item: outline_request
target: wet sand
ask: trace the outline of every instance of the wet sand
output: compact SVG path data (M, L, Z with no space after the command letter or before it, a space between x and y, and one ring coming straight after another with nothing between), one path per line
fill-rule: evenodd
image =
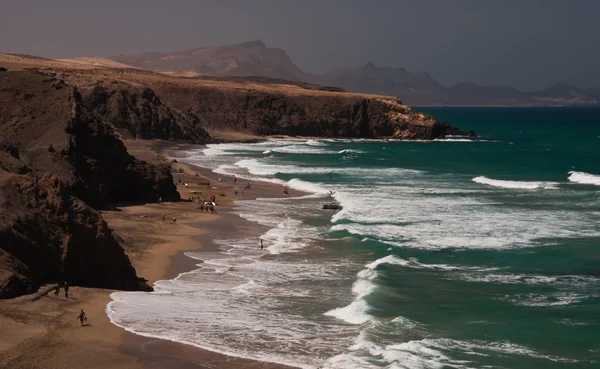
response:
M65 298L63 289L58 298L54 297L50 286L44 286L35 294L8 300L0 300L0 368L151 368L155 369L230 368L286 368L281 365L266 363L226 356L179 343L136 335L111 324L104 311L113 290L71 287L69 299ZM225 234L230 238L233 232L242 237L258 237L267 229L231 213L233 202L238 199L283 196L283 188L269 183L255 182L251 190L237 196L231 178L227 178L224 183L218 183L214 174L209 170L190 167L180 163L172 163L175 182L183 198L216 196L218 214L200 213L195 202L115 206L112 210L101 212L109 225L123 240L123 246L140 276L146 278L151 284L157 280L175 278L178 274L195 269L196 261L185 256L184 252L213 248L212 239ZM156 141L127 141L128 151L140 159L157 164L167 162L168 150L186 148L188 145L177 145ZM85 311L89 319L84 328L75 317L81 308ZM211 186L205 185L210 180Z
M186 174L182 175L175 174L175 182L179 184L179 179L191 186L197 182L210 181L212 187L219 187L211 190L196 189L188 186L187 191L198 191L203 193L190 195L202 197L206 194L217 196L218 214L208 219L202 219L203 213L193 221L192 225L204 231L193 235L193 240L198 247L189 247L170 257L170 264L160 279L173 279L181 273L195 269L198 261L184 255L188 251L211 251L219 248L211 240L228 237L257 237L257 248L259 237L269 228L248 221L231 212L234 200L245 200L259 198L278 197L284 195L280 186L262 182L252 182L252 189L236 195L232 178L218 175L207 169L178 163L173 167L184 169ZM121 348L123 352L142 359L152 368L174 368L178 369L207 368L231 368L266 369L289 368L279 364L267 363L227 356L180 343L126 333ZM177 160L177 152L171 151L172 146L157 148L155 145L153 151L160 151ZM238 190L247 182L240 179L237 185ZM133 144L144 146L148 143L138 141ZM188 194L179 186L182 197ZM130 151L132 146L131 141L127 146ZM218 182L219 177L223 178L223 183ZM177 149L185 149L185 146L178 146ZM290 195L304 195L298 192ZM227 195L222 198L221 193Z

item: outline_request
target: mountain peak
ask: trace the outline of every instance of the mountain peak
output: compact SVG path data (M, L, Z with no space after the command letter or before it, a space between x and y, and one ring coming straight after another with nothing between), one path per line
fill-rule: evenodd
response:
M267 48L265 43L260 39L258 39L256 40L243 42L241 45L244 46L250 47Z
M373 69L377 68L372 61L370 61L366 63L363 67L363 69Z
M126 56L121 56L113 59L127 61L125 64L160 72L169 72L180 71L193 72L204 75L227 76L258 76L295 81L304 80L308 78L305 72L296 66L285 52L278 48L268 48L261 39L214 47L202 47L181 52L141 54Z

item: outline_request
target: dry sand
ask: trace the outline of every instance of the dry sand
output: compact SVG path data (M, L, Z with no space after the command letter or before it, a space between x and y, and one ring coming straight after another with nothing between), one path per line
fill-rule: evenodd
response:
M283 366L229 357L177 343L134 335L112 325L104 312L111 290L71 287L69 299L65 298L63 289L58 298L54 297L50 286L45 286L35 294L8 300L0 300L0 368L154 368L283 368ZM183 198L193 197L207 198L212 195L217 196L218 214L200 213L195 202L189 202L120 206L102 212L106 221L123 239L123 245L139 275L153 282L174 277L194 267L194 261L184 256L182 252L198 250L204 245L211 247L211 240L214 235L233 232L260 235L263 229L229 212L234 200L281 195L282 188L268 183L254 183L252 190L235 197L233 184L230 178L224 183L217 184L214 175L209 171L177 163L171 163L175 170L183 169L184 173L174 173L175 182L188 183L188 187L177 185ZM130 154L149 162L158 163L166 161L166 150L185 147L154 141L126 141ZM81 327L76 316L82 308L89 318L88 325ZM207 181L211 183L210 189L206 185ZM176 218L175 224L170 220Z

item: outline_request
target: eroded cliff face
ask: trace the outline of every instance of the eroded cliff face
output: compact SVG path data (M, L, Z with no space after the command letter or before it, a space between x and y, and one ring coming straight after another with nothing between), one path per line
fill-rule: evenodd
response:
M206 143L211 137L197 121L196 117L171 109L162 103L159 97L150 88L136 87L126 83L113 81L109 83L101 83L82 91L84 106L95 118L112 126L121 137L128 138L174 140L200 144Z
M64 281L77 285L133 290L150 288L136 273L128 258L97 210L112 202L121 201L136 202L155 202L160 196L165 200L180 200L168 167L156 167L136 159L128 154L123 144L114 134L112 125L101 120L94 111L85 106L77 89L47 75L29 72L4 72L0 77L0 299L32 292L43 282Z
M398 100L383 98L375 99L377 105L384 104L383 110L387 120L384 126L389 125L392 129L392 137L398 139L416 139L429 140L443 138L448 135L467 136L476 136L475 132L471 131L464 131L460 129L439 121L433 116L413 110L403 105Z
M99 119L111 125L124 138L153 138L200 143L216 141L210 137L209 132L226 131L241 132L261 136L278 135L365 138L434 139L451 135L475 135L440 122L433 117L412 110L394 97L323 90L279 80L248 78L177 78L139 70L86 70L88 71L55 72L81 91L84 105Z
M98 212L81 200L71 195L69 187L52 174L46 173L40 176L33 174L15 175L5 181L0 188L2 193L0 219L0 298L7 298L33 292L44 282L67 281L73 285L129 290L151 290L144 280L136 276L136 272L122 248L114 238L111 231Z
M197 86L191 87L172 84L161 84L154 89L165 104L179 110L187 110L194 114L209 132L222 130L239 131L259 135L281 135L330 137L428 139L442 138L449 134L458 135L474 135L474 132L465 132L438 121L434 117L414 111L400 103L398 99L386 97L366 97L361 95L333 93L281 93L248 89L232 89Z

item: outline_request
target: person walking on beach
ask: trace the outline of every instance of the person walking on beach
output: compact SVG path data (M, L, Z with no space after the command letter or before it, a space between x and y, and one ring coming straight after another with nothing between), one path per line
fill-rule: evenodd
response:
M57 283L54 287L54 295L57 299L59 297L60 287Z
M262 251L264 246L263 244L263 240L261 238L261 243L260 241L261 245L260 249L261 248Z
M68 282L65 281L64 286L65 298L69 299L69 287Z
M235 184L237 182L237 178L235 175L233 178L233 183Z
M162 217L162 221L165 222L165 215L163 212Z
M87 322L87 317L82 308L76 318L80 320L81 325L83 328L84 322L84 321Z

